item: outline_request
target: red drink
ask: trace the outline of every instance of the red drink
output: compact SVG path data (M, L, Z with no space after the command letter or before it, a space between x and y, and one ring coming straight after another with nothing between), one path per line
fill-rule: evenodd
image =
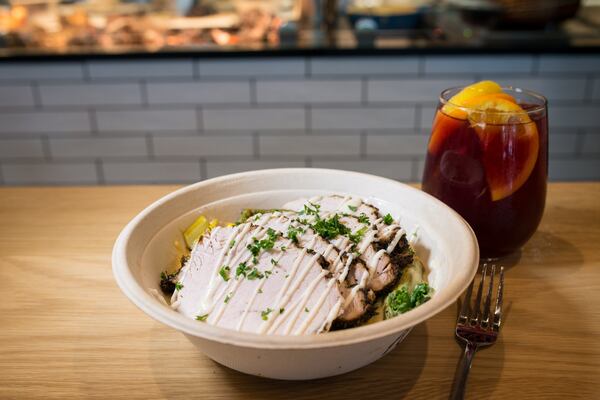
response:
M518 90L505 88L503 94L484 95L478 94L477 101L463 101L475 107L460 107L449 101L461 88L443 91L433 125L423 179L423 189L443 201L463 216L473 229L478 239L482 258L497 257L511 252L522 246L535 232L543 214L546 193L548 134L546 101L542 96Z

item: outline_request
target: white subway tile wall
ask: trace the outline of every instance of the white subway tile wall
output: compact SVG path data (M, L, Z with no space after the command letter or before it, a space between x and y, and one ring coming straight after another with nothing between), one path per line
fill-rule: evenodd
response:
M422 174L426 147L438 94L442 89L485 79L538 91L549 97L550 145L550 178L556 180L600 180L600 55L506 55L428 56L303 57L205 60L189 58L167 60L145 59L101 60L57 62L0 62L0 185L61 184L185 183L246 170L286 167L315 167L338 168L367 172L405 181L419 181Z

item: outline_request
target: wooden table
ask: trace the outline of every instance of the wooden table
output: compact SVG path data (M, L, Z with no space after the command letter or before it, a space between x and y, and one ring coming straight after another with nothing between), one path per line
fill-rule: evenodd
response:
M197 351L183 335L152 320L132 305L118 289L111 274L111 249L116 236L127 221L149 203L176 188L167 186L74 188L0 188L0 287L3 299L0 303L0 398L100 398L212 398L235 399L241 398L416 399L447 399L461 349L454 340L453 331L456 309L452 306L416 328L391 354L366 368L335 378L305 382L284 382L255 378L221 367ZM467 398L528 399L600 398L600 183L551 184L546 213L537 233L521 252L503 261L507 268L505 325L498 344L477 354L468 387Z

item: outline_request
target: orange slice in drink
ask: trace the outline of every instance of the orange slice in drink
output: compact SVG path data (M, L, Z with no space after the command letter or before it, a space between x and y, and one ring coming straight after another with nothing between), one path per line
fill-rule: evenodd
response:
M468 109L478 104L478 99L485 98L490 98L487 96L501 96L514 102L514 98L502 92L501 86L492 81L481 81L465 87L461 91L450 98L440 111L437 111L433 122L432 133L429 143L428 149L431 153L436 154L441 150L447 137L460 128L468 117Z
M458 119L467 119L467 112L461 107L470 107L474 99L484 95L502 93L502 87L493 81L481 81L465 87L458 93L449 99L447 103L443 108L444 113Z
M483 151L483 162L487 180L493 201L501 200L511 195L523 185L534 169L537 160L539 147L539 137L536 125L522 108L511 99L507 99L505 95L497 94L481 96L472 100L469 107L473 108L469 113L468 118L471 125L477 133L481 142Z

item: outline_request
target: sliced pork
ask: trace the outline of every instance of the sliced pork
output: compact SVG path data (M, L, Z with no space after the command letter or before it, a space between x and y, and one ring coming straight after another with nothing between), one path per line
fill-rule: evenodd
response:
M273 230L246 223L234 227L216 228L202 238L194 248L188 261L179 273L177 290L173 294L172 307L185 315L213 325L240 331L268 334L287 334L296 335L317 333L328 330L340 312L343 301L337 281L327 269L328 265L321 255L309 249L300 247Z
M314 251L322 256L329 265L329 270L339 283L341 295L345 300L342 308L343 312L338 317L338 322L347 325L360 322L370 311L374 296L371 290L365 287L365 283L369 276L369 272L362 261L340 247L336 246L335 241L330 242L321 237L307 224L300 221L301 217L295 212L276 211L256 214L248 220L252 224L273 229L286 237L299 246Z

